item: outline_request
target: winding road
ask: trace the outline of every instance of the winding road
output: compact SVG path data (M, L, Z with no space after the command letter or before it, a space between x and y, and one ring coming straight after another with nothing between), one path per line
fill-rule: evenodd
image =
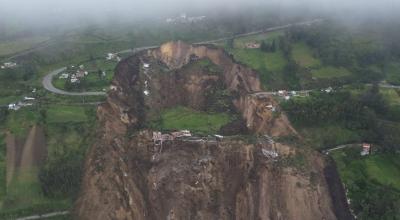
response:
M76 96L102 96L106 95L106 92L70 92L56 88L52 83L53 78L66 70L66 67L63 67L52 71L45 76L42 81L42 84L45 89L53 93L61 95ZM234 37L242 37L265 33L273 31L286 29L296 25L309 25L323 21L320 19L310 20L312 21L301 22L297 23L273 27L257 31L250 32L248 33L240 34L233 36ZM128 49L117 52L117 54L131 53L134 54L146 50L160 47L157 45L149 46ZM220 42L232 38L233 37L225 37L213 40L212 40L193 43L198 45L201 44L210 44Z

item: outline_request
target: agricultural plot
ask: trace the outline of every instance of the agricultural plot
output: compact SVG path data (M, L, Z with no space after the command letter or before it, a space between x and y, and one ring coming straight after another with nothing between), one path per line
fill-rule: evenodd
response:
M210 113L195 111L191 109L184 107L178 107L170 109L164 111L161 116L161 128L164 130L182 130L186 129L195 132L210 134L218 132L220 128L224 125L228 123L232 120L232 116L228 114L224 113Z
M341 67L326 66L328 67L324 67L317 69L315 69L311 71L312 76L316 78L325 79L337 78L349 76L351 75L351 72L345 68Z
M47 114L46 118L48 123L62 123L75 122L73 123L82 122L86 122L88 119L86 114L85 113L85 109L84 107L76 106L67 106L53 105L55 106L50 106L47 110Z
M49 38L47 37L42 37L38 36L40 37L32 37L19 39L11 41L8 41L0 43L0 56L6 56L10 55L26 50L33 48L34 46L49 40Z
M320 66L321 64L320 60L313 57L311 49L304 43L295 43L293 46L293 59L301 66L307 68L314 68Z
M270 42L275 39L276 39L280 36L284 35L284 32L282 31L276 31L274 32L263 33L261 34L248 36L244 37L236 38L234 42L234 47L239 49L243 49L246 48L246 44L250 42L256 43L260 43L263 41Z
M386 74L386 78L387 82L396 85L400 85L400 63L398 62L391 62L387 67Z

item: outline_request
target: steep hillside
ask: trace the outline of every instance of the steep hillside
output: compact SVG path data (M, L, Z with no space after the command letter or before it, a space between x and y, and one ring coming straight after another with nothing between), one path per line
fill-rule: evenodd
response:
M101 124L96 142L89 152L86 162L81 194L74 211L77 219L292 219L328 219L351 219L342 187L334 169L318 153L277 140L294 139L298 136L273 98L261 90L258 74L249 68L236 62L221 49L203 45L193 46L178 42L171 42L160 47L131 57L121 62L117 67L114 82L106 103L99 107L98 116ZM221 87L228 92L233 110L239 114L251 135L239 135L221 138L204 137L182 138L164 142L161 146L152 140L152 131L147 125L152 116L163 109L179 105L186 106L199 111L208 110L210 97L206 95ZM201 68L191 68L190 64L207 59L222 70L214 73ZM276 110L272 111L269 106L273 106Z

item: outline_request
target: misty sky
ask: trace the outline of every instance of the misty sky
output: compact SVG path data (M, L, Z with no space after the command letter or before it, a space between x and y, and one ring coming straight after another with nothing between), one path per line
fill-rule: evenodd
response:
M231 9L240 8L244 6L253 7L258 7L270 4L274 5L280 8L300 6L327 12L336 10L348 13L355 13L362 12L366 14L380 14L385 15L393 13L397 13L397 9L400 9L400 0L0 0L0 20L15 19L21 22L27 22L46 23L85 19L100 19L112 17L127 17L136 18L153 16L158 17L166 16L170 14L189 10L208 11L206 10Z

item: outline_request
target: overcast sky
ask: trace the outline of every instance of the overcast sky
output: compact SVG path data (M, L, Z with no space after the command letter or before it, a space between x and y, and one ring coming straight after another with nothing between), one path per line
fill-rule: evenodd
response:
M182 12L186 10L212 10L228 8L230 9L239 8L244 6L253 7L260 7L267 4L272 4L280 7L280 8L300 6L322 11L327 12L342 11L348 13L363 13L366 15L384 15L398 13L400 0L0 0L0 19L6 20L11 19L17 20L21 22L49 23L85 19L99 19L113 17L123 17L130 16L133 18L153 16L158 17L166 16L168 14Z

